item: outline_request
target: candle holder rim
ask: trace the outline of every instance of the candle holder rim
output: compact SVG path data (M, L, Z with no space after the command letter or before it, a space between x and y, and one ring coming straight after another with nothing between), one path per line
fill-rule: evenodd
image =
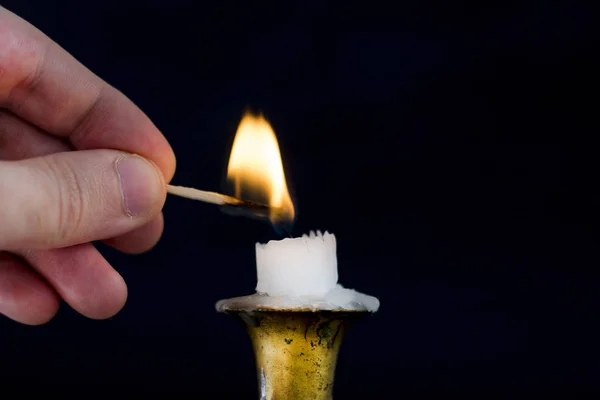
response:
M326 306L322 306L323 302L306 303L297 305L289 306L283 305L279 306L275 305L265 305L260 302L261 297L254 294L253 295L243 296L219 300L216 304L216 310L223 313L232 312L289 312L320 313L324 312L355 313L369 313L374 314L378 310L372 310L360 303L353 303L354 307L342 307L338 306L334 307Z
M222 308L218 311L224 313L249 312L260 312L297 313L357 313L357 314L361 313L365 314L374 312L368 310L346 309L327 309L305 308L284 308L266 307L250 308L232 307L230 308Z

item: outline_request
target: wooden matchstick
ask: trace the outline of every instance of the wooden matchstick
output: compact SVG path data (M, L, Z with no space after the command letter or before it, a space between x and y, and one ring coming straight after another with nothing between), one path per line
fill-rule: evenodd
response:
M257 210L264 210L266 211L272 209L267 205L239 199L234 197L214 192L204 191L193 188L171 185L167 185L167 191L169 194L190 199L212 204L240 208L245 208Z
M238 199L215 192L204 191L193 188L171 185L167 185L167 192L170 194L190 199L218 205L237 205L243 202Z

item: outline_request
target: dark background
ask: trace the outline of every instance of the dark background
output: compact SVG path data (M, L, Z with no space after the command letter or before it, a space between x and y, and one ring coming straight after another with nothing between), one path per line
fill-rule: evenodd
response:
M337 371L336 398L393 398L400 393L471 392L581 391L597 389L599 371L598 286L598 149L593 140L598 134L598 42L594 9L572 2L395 1L395 11L364 2L334 4L323 1L284 2L118 1L46 1L8 0L1 4L36 25L93 71L126 94L148 114L169 139L179 160L174 183L212 190L220 189L233 135L246 105L264 111L277 133L298 213L295 235L319 228L337 234L340 283L380 298L382 310L355 327L345 339ZM267 224L224 215L212 206L170 197L165 207L166 228L162 241L148 255L126 256L104 248L103 252L129 283L129 301L121 313L107 321L90 321L64 306L53 321L42 327L25 327L0 316L0 381L4 387L19 383L22 390L41 388L96 394L105 390L117 395L127 392L196 392L203 398L257 398L254 364L250 343L239 325L213 309L217 299L252 293L255 285L254 242L279 238Z

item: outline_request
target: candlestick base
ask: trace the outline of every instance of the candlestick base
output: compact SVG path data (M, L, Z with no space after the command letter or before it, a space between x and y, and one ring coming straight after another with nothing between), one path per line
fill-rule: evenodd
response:
M274 400L278 399L295 400L332 400L336 364L342 338L351 325L369 312L362 310L316 310L312 309L264 307L260 309L252 308L227 307L227 303L221 302L219 310L232 316L242 322L251 340L255 357L258 377L260 400ZM240 304L232 298L228 305Z

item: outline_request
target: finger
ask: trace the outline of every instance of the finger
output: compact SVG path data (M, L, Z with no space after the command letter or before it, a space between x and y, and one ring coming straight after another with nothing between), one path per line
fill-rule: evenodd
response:
M24 121L18 117L8 112L0 110L0 159L9 160L19 160L27 158L37 157L70 150L66 142L46 134L38 128ZM156 218L144 226L107 241L108 245L124 252L136 254L149 250L156 244L162 235L163 217L161 212Z
M0 313L20 323L31 325L39 325L47 322L55 316L59 307L59 299L55 291L51 288L25 264L16 258L5 252L0 252Z
M173 176L175 169L175 158L169 143L143 112L121 93L101 80L36 28L0 6L0 105L51 134L66 138L78 149L110 148L123 150L144 156L157 164L168 182Z
M0 160L21 160L27 158L37 157L70 150L70 148L66 142L55 137L50 136L44 133L38 128L30 124L18 117L6 111L0 110Z
M112 316L120 310L125 302L127 295L127 290L122 280L93 245L86 244L55 250L43 250L20 252L23 257L34 265L36 269L52 283L64 298L66 302L76 310L89 317L99 319ZM37 128L26 123L16 116L0 112L0 158L16 160L46 155L68 150L68 146L56 138L46 135ZM0 288L0 298L4 291ZM36 275L29 270L29 275ZM91 281L94 287L89 288ZM53 288L52 293L57 297ZM53 316L49 315L48 320Z
M156 217L146 224L138 228L118 236L104 240L102 241L109 246L124 253L133 254L140 254L150 250L158 243L162 236L164 225L164 218L162 210Z
M132 254L138 254L146 252L155 246L159 240L163 232L164 222L163 214L161 212L158 216L148 223L139 228L118 237L105 240L104 243L122 252Z
M154 164L140 157L110 150L90 150L55 154L48 156L19 161L0 161L0 245L0 249L31 248L37 249L63 247L98 240L108 239L133 230L149 222L160 212L166 197L166 190L163 178Z
M81 245L59 249L16 252L52 285L65 302L78 312L89 318L98 319L103 319L112 317L122 309L127 299L127 288L123 279L97 251L93 245L88 243Z

